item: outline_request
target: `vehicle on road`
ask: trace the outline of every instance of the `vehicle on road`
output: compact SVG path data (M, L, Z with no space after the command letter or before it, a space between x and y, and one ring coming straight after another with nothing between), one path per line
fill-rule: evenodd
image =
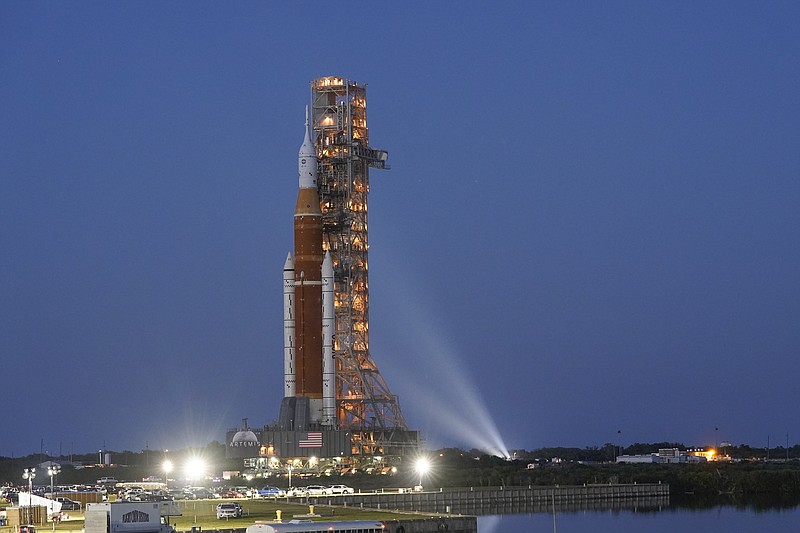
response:
M234 488L223 490L219 493L219 498L246 498L246 491L241 491Z
M239 503L235 502L225 502L217 505L216 510L216 515L217 519L236 518L241 518L243 513L242 507Z
M331 490L327 487L320 485L310 485L305 487L306 495L311 496L319 496L328 495L332 494Z
M299 497L306 496L306 488L297 486L295 487L290 487L286 492L286 497Z
M331 485L329 488L331 494L337 495L338 494L354 494L354 489L348 486L344 485Z
M206 488L200 487L198 488L194 488L190 489L189 493L191 494L191 499L212 499L217 496L210 490Z
M265 486L257 490L257 494L261 497L267 498L268 497L283 497L287 494L285 491L279 488L272 486Z

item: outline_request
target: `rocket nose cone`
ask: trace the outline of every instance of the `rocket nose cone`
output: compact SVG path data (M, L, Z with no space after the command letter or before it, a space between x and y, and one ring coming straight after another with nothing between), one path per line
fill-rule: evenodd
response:
M288 252L286 260L284 266L284 270L294 270L294 262L292 257L291 252Z
M331 256L330 251L326 251L322 264L321 272L323 277L333 277L333 265Z
M308 106L306 106L306 118L304 132L304 139L299 151L299 157L315 155L315 151L312 143L310 139L309 128L309 113Z
M316 188L317 184L317 160L316 151L313 144L310 139L308 123L308 109L306 106L306 123L304 136L304 140L299 150L298 157L298 162L299 184L300 188Z

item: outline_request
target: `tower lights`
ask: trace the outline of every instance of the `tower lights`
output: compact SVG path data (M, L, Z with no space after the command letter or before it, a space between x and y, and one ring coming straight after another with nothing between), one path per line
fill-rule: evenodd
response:
M28 480L29 491L28 492L28 523L32 522L32 483L34 478L36 477L35 468L25 468L22 475L23 479Z

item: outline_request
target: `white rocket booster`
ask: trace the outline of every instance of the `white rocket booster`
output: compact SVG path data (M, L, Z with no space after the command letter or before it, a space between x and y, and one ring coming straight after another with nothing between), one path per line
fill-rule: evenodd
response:
M322 425L331 427L335 425L336 417L335 397L336 389L333 342L335 330L334 281L334 271L330 251L326 251L322 266L322 312L323 380L323 408Z
M295 278L294 263L291 253L289 253L283 268L283 289L284 321L284 380L285 384L284 393L284 397L291 397L295 396L295 338L295 313L294 308Z

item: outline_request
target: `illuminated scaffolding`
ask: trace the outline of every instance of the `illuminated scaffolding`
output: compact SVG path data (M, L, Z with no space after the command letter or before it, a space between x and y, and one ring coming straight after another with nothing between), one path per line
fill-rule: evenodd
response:
M382 442L392 441L392 430L408 430L396 397L390 391L369 353L368 223L369 167L385 169L388 152L370 148L366 116L366 88L352 81L336 77L322 77L311 82L311 98L314 142L318 156L318 186L323 218L323 247L331 252L334 265L335 323L334 349L336 365L336 389L337 419L340 428L361 431L362 436L359 453L368 454L378 452Z

